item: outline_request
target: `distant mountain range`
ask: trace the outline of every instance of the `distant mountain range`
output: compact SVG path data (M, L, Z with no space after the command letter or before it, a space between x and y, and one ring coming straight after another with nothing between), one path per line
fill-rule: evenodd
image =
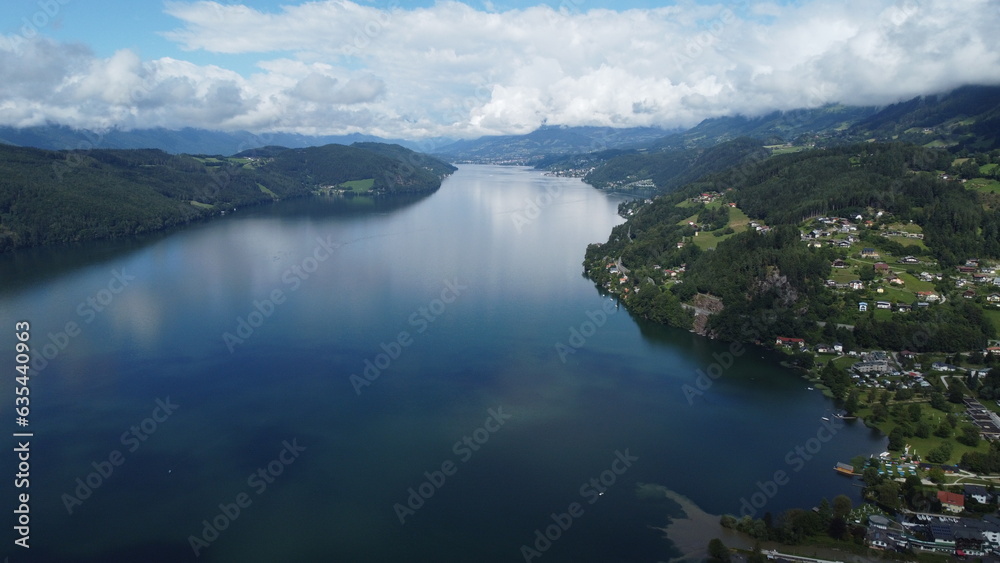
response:
M433 150L434 155L455 162L534 165L544 158L554 155L569 155L650 144L672 132L657 128L571 127L555 126L544 126L534 132L524 135L496 136L455 142Z
M832 104L817 108L777 112L758 117L734 116L706 119L691 129L672 132L654 128L544 127L527 135L491 137L453 143L434 150L434 154L455 162L510 163L550 166L571 155L579 163L595 164L627 153L709 148L742 137L757 139L768 145L831 146L861 141L903 141L921 145L983 150L1000 147L1000 86L965 86L948 93L920 97L883 107L863 107Z
M790 152L815 147L831 147L860 142L904 142L927 147L946 148L955 153L966 151L985 151L1000 148L1000 86L966 86L946 94L921 97L882 108L830 105L815 109L778 112L755 118L739 116L708 119L690 130L665 136L651 143L624 149L538 159L536 166L557 172L580 176L595 187L616 189L649 188L669 190L747 159L759 159L759 149L737 140L753 140L775 153Z
M148 148L157 149L173 154L197 154L229 156L246 150L266 146L280 146L290 148L300 148L333 144L346 145L362 142L393 143L414 150L426 152L451 140L432 140L418 143L404 140L388 139L356 133L348 135L330 136L312 136L290 133L266 133L256 134L245 131L226 132L189 128L174 130L160 128L150 129L123 130L115 129L104 132L80 130L58 125L25 128L0 127L0 143L53 150L132 149Z

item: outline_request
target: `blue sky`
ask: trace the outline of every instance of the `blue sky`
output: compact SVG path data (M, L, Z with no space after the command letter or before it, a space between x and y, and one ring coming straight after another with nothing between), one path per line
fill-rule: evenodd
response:
M822 0L713 2L705 0L670 3L641 0L478 1L332 0L247 0L154 2L117 0L18 0L6 2L0 31L0 124L24 126L55 122L82 128L196 127L327 134L357 132L415 139L440 136L462 137L530 131L542 124L687 127L705 118L733 114L751 115L836 102L877 105L947 90L966 83L1000 84L1000 11L993 0Z

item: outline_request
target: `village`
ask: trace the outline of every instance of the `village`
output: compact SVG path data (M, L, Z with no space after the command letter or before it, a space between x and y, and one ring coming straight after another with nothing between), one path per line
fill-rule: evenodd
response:
M1000 518L996 514L999 495L995 485L1000 475L980 475L958 465L963 453L988 451L992 441L1000 439L1000 400L977 397L973 390L989 376L994 363L1000 364L1000 342L992 341L982 349L924 354L909 350L869 350L835 341L809 342L802 338L778 335L770 344L794 357L806 354L814 358L808 376L816 389L833 396L821 380L820 371L829 363L850 375L849 392L867 400L838 416L861 419L891 436L889 451L871 459L855 458L852 464L843 463L838 471L859 479L868 470L899 485L898 510L883 510L878 499L870 499L871 509L857 512L854 524L865 528L864 544L875 549L981 557L1000 554ZM953 299L978 306L1000 331L1000 280L996 263L973 258L951 268L940 266L926 247L922 228L910 222L896 222L886 213L875 209L848 217L811 217L800 224L801 243L815 249L833 249L838 257L830 262L830 277L823 285L844 304L838 317L827 321L849 331L865 318L881 321L943 306ZM721 192L702 192L677 207L691 207L694 214L680 223L690 233L676 243L679 249L692 243L708 251L734 234L748 230L767 233L771 228L761 221L751 220ZM640 292L640 278L618 259L604 264L612 279L604 284L605 289L625 300ZM657 285L683 284L688 264L652 267ZM725 227L700 225L696 210L726 207L729 221ZM900 442L892 432L901 425L898 419L904 409L913 415L915 425L927 427ZM925 501L920 507L909 506L902 490L912 491L918 486ZM696 304L684 304L684 308L711 315ZM637 208L623 209L623 216L635 215Z

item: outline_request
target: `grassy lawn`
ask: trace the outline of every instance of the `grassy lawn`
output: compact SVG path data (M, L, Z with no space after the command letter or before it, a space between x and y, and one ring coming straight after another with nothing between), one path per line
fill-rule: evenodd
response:
M262 192L267 194L270 196L274 199L278 199L278 196L273 192L260 183L257 183L257 184L259 188Z
M945 439L932 435L928 438L921 438L914 436L906 439L906 443L911 446L911 454L914 449L922 457L945 442L950 442L954 448L948 463L957 463L964 453L971 451L987 452L989 448L988 441L982 441L975 449L960 443L952 437ZM922 419L930 423L932 429L936 429L941 422L946 418L946 413L933 409L926 403L920 403ZM898 426L894 419L878 425L879 429L887 435ZM867 407L859 411L859 416L863 418L870 417L871 409ZM960 408L956 405L952 405L957 413ZM960 422L958 430L960 433L962 426ZM890 411L894 404L890 403Z
M988 193L993 194L1000 193L1000 181L983 178L978 178L967 181L966 187L981 193Z
M881 309L876 309L874 312L874 316L875 320L880 321L886 321L891 320L893 314L891 310ZM870 302L869 307L875 307ZM884 300L883 298L879 300Z
M721 242L735 235L748 229L750 221L746 214L737 208L730 208L730 219L727 226L733 229L734 233L717 237L711 232L700 232L697 236L693 238L693 243L703 250L713 249ZM677 224L684 225L692 221L696 221L698 215L694 215L683 220ZM724 205L720 202L714 202L705 206L708 208Z
M365 193L371 190L375 181L373 177L368 179L351 181L345 182L339 185L340 188L351 190L356 193Z
M985 174L990 174L1000 166L1000 164L992 163L994 164L988 164L980 167L980 173Z
M751 221L749 217L744 212L738 208L730 208L730 220L728 226L732 227L737 233L745 231L748 227L748 225Z
M904 280L906 289L912 292L927 291L935 291L934 282L925 282L908 273L903 271L899 271L898 274L900 278ZM913 266L919 270L919 265Z
M201 209L205 209L207 210L214 209L214 205L199 202L191 200L190 204Z
M777 155L794 153L803 151L809 149L809 147L803 146L795 146L775 145L770 146L765 146L765 148L769 149L772 155Z
M831 279L839 283L847 283L858 279L858 274L854 272L852 268L833 268L831 271Z
M1000 334L1000 309L997 309L996 306L992 304L984 307L984 314L986 318L990 320L990 321Z
M890 236L891 237L886 237L887 239L898 243L904 246L911 246L916 248L924 252L927 248L922 239L918 239L906 237Z
M878 299L876 300L889 301L895 303L900 303L911 304L916 300L916 296L913 292L895 287L886 287L884 294L877 295Z

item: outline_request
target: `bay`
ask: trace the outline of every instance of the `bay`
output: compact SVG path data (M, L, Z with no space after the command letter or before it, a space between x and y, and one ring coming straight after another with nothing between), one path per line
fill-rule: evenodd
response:
M525 561L523 545L539 550L533 561L665 561L681 555L658 529L682 513L670 498L642 493L656 484L687 497L708 513L777 512L846 493L857 501L859 489L832 471L835 462L884 450L885 440L862 425L823 420L837 407L776 361L772 352L751 348L732 356L729 345L633 318L582 275L585 245L604 241L615 224L621 197L524 168L464 166L433 195L386 200L313 198L242 210L203 224L135 240L30 250L0 257L0 320L9 378L2 393L11 431L31 430L31 540L33 561ZM28 429L13 426L13 328L16 321L30 321L35 356ZM688 401L700 372L720 374ZM9 452L2 462L13 476L17 459ZM771 487L778 471L788 482ZM555 541L535 540L548 531Z

